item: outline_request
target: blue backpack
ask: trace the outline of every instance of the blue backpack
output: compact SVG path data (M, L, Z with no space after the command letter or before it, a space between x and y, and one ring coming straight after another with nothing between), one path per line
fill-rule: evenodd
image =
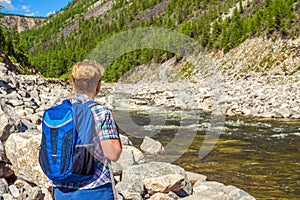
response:
M94 175L95 166L93 154L94 148L93 142L94 120L90 107L97 103L90 101L82 104L80 103L76 103L72 104L69 100L64 100L61 104L48 108L44 113L42 119L42 139L39 159L41 167L47 177L55 183L59 183L63 184L67 183L78 182L90 179Z

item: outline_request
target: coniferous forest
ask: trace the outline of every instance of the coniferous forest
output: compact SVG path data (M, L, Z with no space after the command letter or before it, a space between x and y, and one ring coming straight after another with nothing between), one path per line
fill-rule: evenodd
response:
M101 16L88 18L84 15L97 0L74 0L58 13L48 17L47 22L32 30L25 31L19 34L14 30L10 31L1 26L0 33L0 45L7 54L23 65L29 65L37 67L42 74L47 77L58 77L66 80L70 68L73 64L86 58L89 52L108 38L124 31L141 27L160 27L170 29L184 34L199 42L206 51L221 51L226 52L240 44L248 38L262 35L271 38L294 38L299 37L300 27L299 17L300 11L300 0L204 0L199 1L191 0L115 0L110 10ZM151 62L161 62L176 55L172 53L156 49L141 49L124 55L113 62L105 71L104 80L108 82L115 82L126 72L141 64Z

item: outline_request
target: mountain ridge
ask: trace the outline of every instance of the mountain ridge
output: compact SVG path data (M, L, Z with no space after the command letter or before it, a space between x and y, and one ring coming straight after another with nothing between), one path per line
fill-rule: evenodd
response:
M299 38L300 26L299 22L300 4L299 0L243 0L205 1L197 2L190 0L185 1L165 0L136 0L96 1L74 0L58 13L49 17L42 26L32 30L22 32L21 37L25 43L30 62L35 66L47 77L56 77L63 76L68 73L68 69L77 61L85 59L89 53L98 45L110 37L130 29L149 27L165 28L185 34L195 40L209 52L218 56L223 55L249 40L256 38L273 41L280 40L291 40ZM143 49L136 52L125 54L110 66L105 75L105 81L117 81L126 71L131 70L135 67L148 62L160 62L164 60L166 54L168 59L174 57L174 54L160 50L148 49ZM297 70L293 70L286 73L295 73Z
M16 29L19 33L26 30L30 30L34 28L43 23L46 19L47 18L41 17L36 17L24 16L20 15L6 14L0 13L1 14L0 19L0 24L9 29L9 30L13 30L16 26Z

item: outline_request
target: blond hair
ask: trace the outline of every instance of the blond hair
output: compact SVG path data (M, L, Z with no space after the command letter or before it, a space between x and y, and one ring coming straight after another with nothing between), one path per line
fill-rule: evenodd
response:
M96 91L97 86L102 77L103 71L103 70L102 66L93 62L89 61L83 61L75 64L72 68L72 81L74 88L75 92L79 93L88 94L94 94Z

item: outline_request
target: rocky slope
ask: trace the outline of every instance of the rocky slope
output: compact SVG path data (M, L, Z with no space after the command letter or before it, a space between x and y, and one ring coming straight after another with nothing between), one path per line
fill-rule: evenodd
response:
M12 29L17 26L17 30L19 33L23 31L32 29L33 28L38 25L42 24L46 19L46 18L31 17L12 15L5 15L1 17L0 18L0 24L11 30Z
M133 73L128 75L123 79L124 85L120 84L116 87L116 91L126 93L133 98L140 99L139 103L156 105L169 107L173 109L199 109L231 116L264 117L267 118L300 118L300 78L297 71L300 65L300 37L288 40L281 39L275 40L258 37L249 39L239 46L225 54L219 53L202 55L198 59L203 61L201 65L195 66L189 65L189 61L183 60L178 63L174 58L161 65L145 65L140 67Z
M259 75L263 74L268 75L290 75L297 74L300 66L300 35L293 39L272 38L268 38L261 36L248 39L243 43L237 47L231 50L225 54L221 52L212 54L212 58L217 66L223 73L226 76L238 78L240 77L242 78L250 74L256 73Z

